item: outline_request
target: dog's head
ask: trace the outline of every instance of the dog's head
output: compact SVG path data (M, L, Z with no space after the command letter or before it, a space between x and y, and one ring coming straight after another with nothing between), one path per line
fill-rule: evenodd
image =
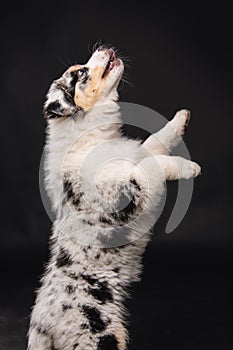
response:
M74 115L79 111L87 112L91 110L94 105L116 100L118 99L117 89L123 73L124 67L123 62L116 55L113 49L101 46L93 53L86 65L76 65L72 66L58 79L53 82L47 95L47 99L44 105L44 114L46 119L65 117L69 117Z

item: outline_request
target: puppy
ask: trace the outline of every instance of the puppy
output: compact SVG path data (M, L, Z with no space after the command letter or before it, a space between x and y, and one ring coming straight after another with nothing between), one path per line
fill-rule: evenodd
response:
M117 90L124 68L123 62L117 57L113 49L101 46L93 53L86 65L73 65L58 79L53 82L48 92L44 108L44 114L47 121L47 130L45 172L45 185L56 215L50 242L50 258L44 273L32 311L28 339L28 350L124 350L127 346L127 313L123 305L127 294L127 288L131 282L139 280L142 268L141 263L142 255L151 235L151 229L155 223L166 180L189 179L200 174L200 165L180 157L171 157L169 153L180 141L191 114L186 110L182 110L157 133L149 137L144 143L126 138L121 133L122 123Z

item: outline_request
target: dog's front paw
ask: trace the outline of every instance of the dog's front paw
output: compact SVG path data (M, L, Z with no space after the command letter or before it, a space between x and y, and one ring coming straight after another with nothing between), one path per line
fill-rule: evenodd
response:
M172 126L175 130L176 132L179 136L183 136L188 125L190 120L191 115L190 111L186 109L182 109L175 114L174 118L170 122Z
M187 161L183 164L182 168L182 172L181 177L185 179L195 178L196 177L201 174L201 167L195 162L191 161Z

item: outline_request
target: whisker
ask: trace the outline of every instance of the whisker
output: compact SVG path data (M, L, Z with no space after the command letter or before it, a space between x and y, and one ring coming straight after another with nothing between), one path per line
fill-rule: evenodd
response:
M119 85L118 90L119 91L123 90L123 89L125 85L126 84L130 86L131 87L133 87L133 84L132 84L127 80L123 78L122 78Z
M125 67L127 68L131 68L131 66L127 63L122 60L124 64Z
M59 56L56 56L60 63L62 63L65 67L66 68L70 67L69 66L69 64L65 63L63 59Z
M91 46L90 42L88 45L88 50L89 54L92 54L94 52L92 51L93 45Z
M114 47L111 43L107 42L103 44L105 45L103 46L105 46L110 49L113 49L115 52Z
M127 63L131 61L130 59L127 59L121 56L117 56L124 62Z
M133 87L133 84L129 82L126 78L123 77L122 79L122 83L123 82L127 84L132 87Z
M131 60L132 59L122 56L119 55L118 57L120 58L125 62L130 62Z
M116 49L115 51L117 56L123 61L125 67L126 67L130 68L129 64L127 63L131 61L131 58L130 57L123 54L120 50Z
M69 57L67 55L66 58L70 66L74 64L71 62Z
M91 48L92 54L96 49L96 48L99 38L92 46L92 50Z
M92 47L92 52L93 54L102 43L102 39L98 38L97 40Z
M123 90L124 86L124 82L125 81L121 80L118 87L118 91L119 91Z

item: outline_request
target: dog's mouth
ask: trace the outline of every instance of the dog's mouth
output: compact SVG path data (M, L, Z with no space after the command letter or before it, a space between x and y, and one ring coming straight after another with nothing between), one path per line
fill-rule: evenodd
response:
M105 78L114 67L119 65L120 64L120 60L117 58L116 57L116 56L113 50L112 49L109 55L109 59L106 65L105 69L103 73L102 78Z

